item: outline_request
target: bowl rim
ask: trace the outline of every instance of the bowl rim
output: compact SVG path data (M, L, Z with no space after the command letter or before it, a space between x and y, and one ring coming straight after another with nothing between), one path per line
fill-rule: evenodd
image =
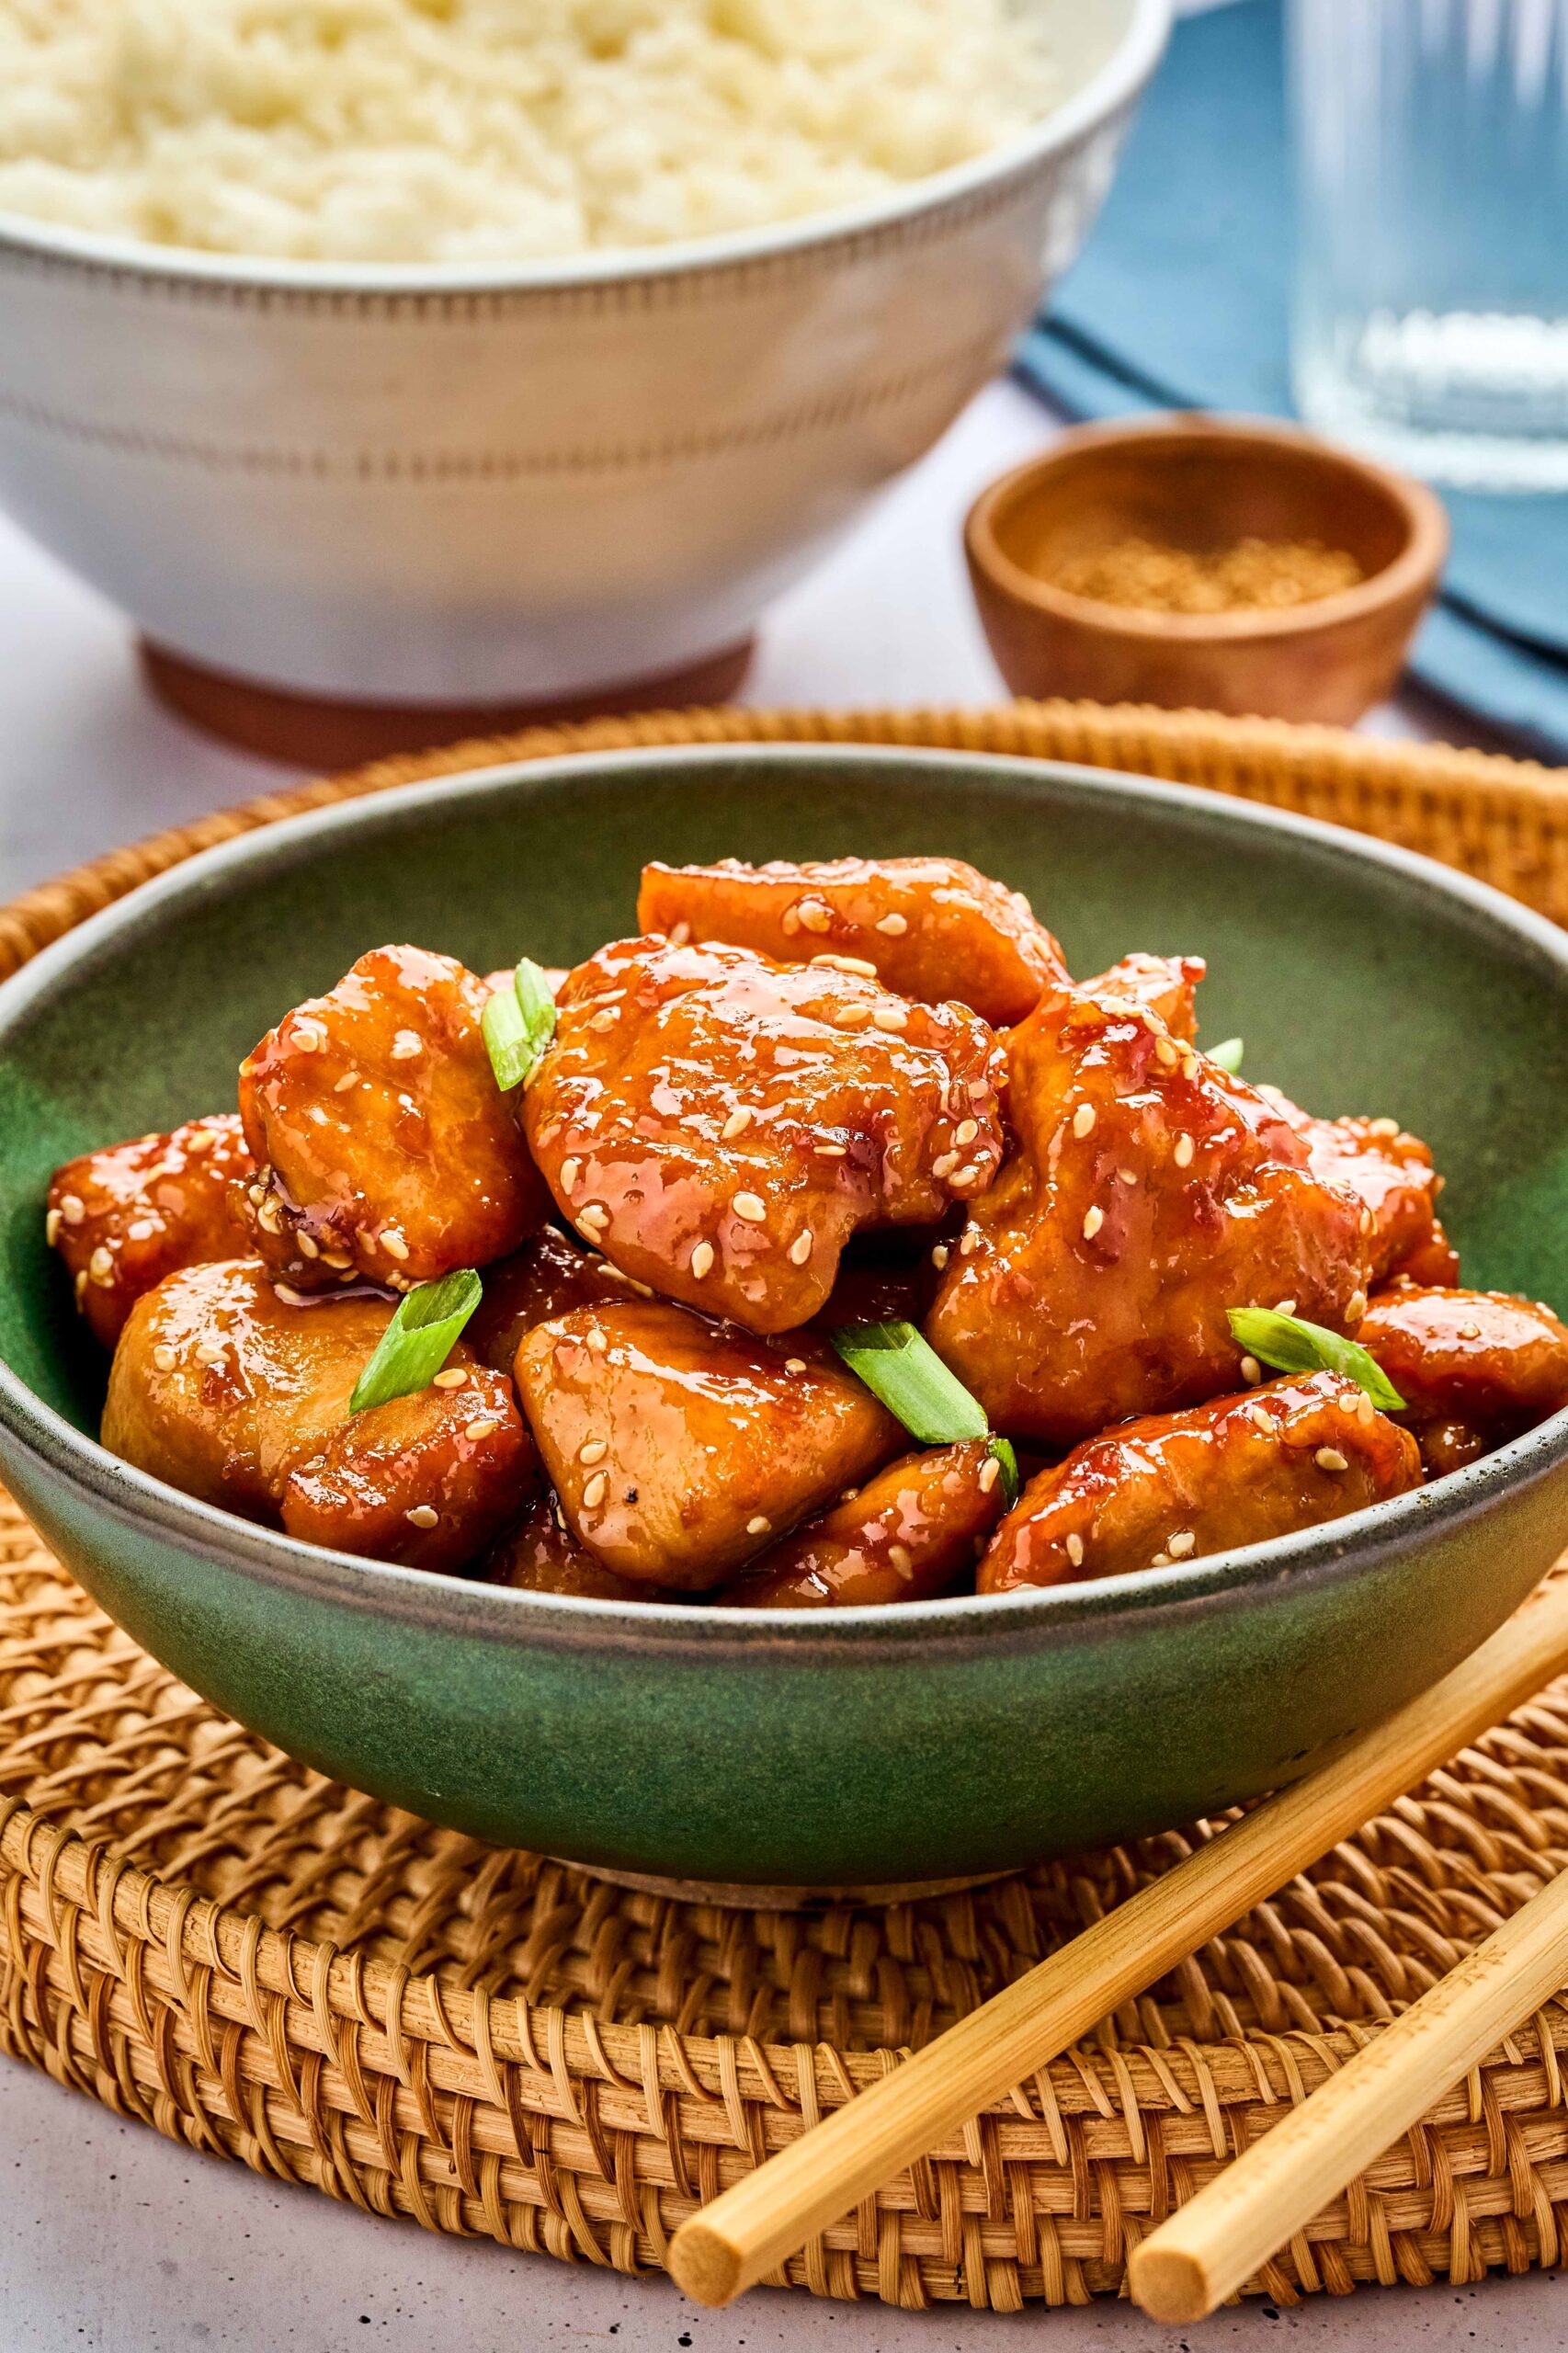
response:
M528 1648L626 1648L702 1659L758 1647L799 1665L853 1652L885 1657L908 1648L971 1654L997 1640L1049 1646L1116 1639L1136 1621L1172 1612L1218 1614L1287 1585L1321 1586L1375 1571L1418 1542L1447 1535L1551 1477L1568 1461L1568 1409L1440 1482L1309 1529L1166 1566L996 1596L959 1595L896 1606L798 1611L537 1594L312 1547L199 1501L117 1459L40 1399L0 1359L0 1429L9 1446L129 1529L147 1528L198 1562L214 1559L257 1583L460 1637L483 1636ZM1320 821L1192 787L1073 763L926 747L800 743L657 746L498 763L347 800L248 832L205 850L145 882L53 942L0 986L0 1051L11 1022L155 913L251 866L434 804L444 809L569 780L580 793L593 774L655 776L732 767L794 769L852 767L984 775L1020 792L1047 777L1059 794L1179 809L1221 836L1240 831L1294 839L1350 867L1369 863L1409 884L1438 893L1531 952L1568 994L1568 934L1493 887L1402 847Z
M65 265L199 287L288 290L302 295L451 296L543 292L701 275L860 239L1028 175L1132 103L1159 61L1170 34L1174 0L1129 0L1128 23L1110 52L1082 84L1028 130L974 157L873 199L781 222L645 248L621 247L546 259L448 264L348 263L225 255L54 224L0 209L0 260L8 251Z
M1205 647L1267 643L1305 637L1387 610L1407 597L1430 596L1449 553L1451 532L1446 507L1430 487L1284 419L1176 409L1077 426L1058 436L1048 448L999 475L980 493L966 516L963 543L971 572L1013 606L1104 637ZM1404 541L1391 561L1346 589L1279 609L1237 609L1197 615L1153 611L1083 597L1022 567L1007 554L997 535L998 514L1029 487L1100 449L1124 448L1156 451L1200 440L1263 455L1307 456L1325 472L1356 479L1381 496L1403 523Z

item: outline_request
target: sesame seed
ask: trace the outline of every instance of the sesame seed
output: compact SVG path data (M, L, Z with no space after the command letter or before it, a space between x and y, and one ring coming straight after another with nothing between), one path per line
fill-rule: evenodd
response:
M348 1254L336 1250L323 1250L322 1262L333 1271L341 1273L351 1272L353 1268L353 1261Z
M1481 1326L1473 1322L1468 1322L1458 1326L1458 1336L1466 1340L1475 1340L1481 1336Z
M391 1050L392 1058L400 1061L415 1059L421 1055L424 1050L423 1041L415 1030L404 1029L395 1034Z
M1266 1434L1273 1435L1275 1427L1274 1420L1268 1410L1258 1402L1252 1402L1245 1407L1245 1411L1255 1426Z
M1166 1550L1172 1560L1183 1559L1193 1551L1197 1540L1195 1532L1187 1529L1175 1532L1167 1540Z
M960 1156L957 1151L949 1150L936 1157L931 1164L931 1175L939 1179L948 1177L958 1165Z
M1120 1181L1129 1186L1135 1186L1139 1181L1139 1172L1131 1166L1120 1166L1118 1171L1118 1176Z
M971 1080L969 1084L968 1090L971 1099L978 1103L986 1100L993 1092L990 1081L983 1078Z
M610 1222L608 1211L601 1204L590 1202L578 1211L576 1221L580 1226L596 1234L603 1233Z
M309 1296L281 1281L276 1281L273 1286L276 1297L285 1304L293 1307L301 1308L309 1306L312 1303ZM392 1278L394 1283L400 1279Z
M1075 1532L1069 1532L1065 1539L1065 1549L1071 1564L1074 1567L1082 1567L1085 1553L1084 1540Z
M1367 1392L1362 1392L1357 1403L1357 1417L1363 1426L1370 1425L1374 1417L1375 1410L1373 1400Z
M381 1246L391 1257L401 1264L406 1262L410 1255L405 1239L397 1228L390 1226L381 1230L379 1237Z
M1072 1131L1074 1138L1081 1140L1087 1136L1095 1127L1096 1119L1096 1106L1089 1103L1082 1103L1075 1109L1073 1117Z
M589 1029L603 1034L617 1026L619 1017L619 1008L605 1008L589 1017L585 1025Z
M975 1141L979 1134L979 1122L971 1118L966 1118L958 1124L954 1131L954 1142L960 1146L966 1146Z
M1360 1211L1358 1221L1358 1232L1363 1236L1369 1235L1373 1229L1374 1221L1370 1210L1363 1206Z
M956 1190L965 1188L987 1176L991 1163L977 1161L959 1169L949 1180L950 1188Z
M880 1030L889 1033L902 1033L907 1027L907 1013L903 1008L897 1006L876 1007L872 1017L874 1024Z
M210 1128L195 1123L187 1136L184 1148L187 1156L199 1156L211 1148L217 1141L216 1132Z
M1085 1240L1091 1240L1096 1235L1104 1223L1104 1211L1096 1204L1091 1206L1084 1217L1082 1230Z
M980 1234L971 1227L966 1230L960 1238L958 1245L960 1256L965 1257L972 1254L980 1245Z
M1178 1050L1174 1041L1167 1036L1161 1036L1156 1039L1155 1045L1156 1057L1163 1065L1169 1067L1174 1066L1179 1059Z
M693 1249L689 1262L690 1273L699 1280L705 1279L711 1269L714 1263L715 1252L712 1245L705 1240L698 1243Z
M863 1004L849 1004L836 1007L835 1017L837 1026L843 1029L853 1030L863 1029L869 1024L870 1017L870 1008Z
M771 1523L766 1516L755 1515L746 1522L746 1533L753 1536L761 1536L770 1532Z
M319 1051L325 1042L324 1033L312 1024L299 1024L294 1030L293 1042L299 1052L312 1053Z
M1276 1312L1284 1315L1293 1315L1296 1310L1297 1302L1293 1297L1280 1299L1276 1303Z
M940 1244L933 1246L930 1255L931 1264L939 1271L945 1269L949 1263L950 1254L949 1245Z
M608 1442L601 1439L593 1439L584 1443L579 1449L577 1458L580 1463L589 1467L604 1460L608 1450Z
M602 1472L597 1472L587 1481L583 1492L583 1506L589 1509L597 1508L602 1503L608 1491L608 1475Z
M687 920L679 920L672 926L667 936L671 944L678 947L688 943L691 937L691 926Z
M989 1493L999 1476L1001 1465L994 1456L988 1456L982 1465L978 1475L978 1485L982 1493Z
M589 1329L585 1336L585 1344L590 1350L596 1353L606 1353L608 1346L607 1336L600 1326L595 1325Z
M876 967L869 961L835 952L822 952L812 956L811 960L812 966L824 966L857 977L876 978Z
M177 1359L175 1349L166 1344L160 1344L153 1349L153 1360L156 1370L166 1374L174 1370Z
M1196 1055L1189 1052L1182 1062L1182 1077L1189 1083L1196 1080L1199 1074L1199 1065Z
M787 936L794 936L800 930L800 917L792 907L785 910L781 917L781 928Z
M907 919L901 914L891 912L878 921L875 927L879 933L891 938L903 937L908 930Z
M722 1140L728 1141L739 1136L750 1123L754 1115L750 1107L741 1106L732 1111L724 1122L721 1131Z
M1314 1459L1319 1467L1331 1473L1340 1472L1348 1468L1347 1458L1336 1449L1324 1445L1317 1449Z
M841 1158L846 1156L846 1147L842 1144L828 1142L818 1142L812 1149L816 1156L831 1158Z
M277 1236L280 1232L280 1212L277 1202L270 1195L265 1195L256 1211L257 1222L266 1232Z
M160 1230L160 1222L156 1218L145 1217L133 1222L127 1227L127 1239L133 1241L144 1241L153 1238Z
M1345 1307L1345 1320L1349 1324L1356 1324L1362 1320L1367 1311L1368 1300L1364 1290L1358 1290L1351 1295Z
M62 1222L61 1211L57 1208L51 1208L46 1214L46 1242L49 1246L53 1247L57 1243Z
M307 1232L301 1230L296 1234L295 1239L298 1246L303 1256L308 1259L316 1259L319 1256L319 1245L312 1235Z
M808 1228L803 1230L790 1245L787 1254L790 1262L797 1267L804 1266L811 1257L812 1247L812 1232Z
M1150 1565L1159 1567L1171 1565L1170 1556L1167 1552L1162 1550L1153 1556Z
M114 1264L112 1255L107 1246L101 1245L94 1249L88 1262L88 1272L92 1282L105 1288L112 1282L114 1275Z
M888 1558L891 1564L902 1574L907 1574L913 1566L912 1556L907 1547L896 1540L888 1546Z
M560 1183L563 1191L571 1193L576 1186L580 1173L581 1164L577 1157L569 1157L560 1165Z
M493 1415L482 1415L465 1426L464 1435L471 1440L479 1441L490 1436L501 1427L500 1419Z
M357 1069L351 1068L343 1074L335 1084L334 1093L347 1093L358 1084L360 1074Z
M758 1224L766 1222L767 1211L765 1204L757 1195L747 1190L733 1195L731 1205L733 1214L745 1222Z
M248 1055L238 1064L238 1075L243 1079L247 1079L254 1074L256 1064L254 1059Z
M62 1195L59 1206L61 1214L65 1223L74 1226L78 1225L84 1221L85 1214L85 1203L74 1194Z
M1173 1154L1175 1165L1179 1168L1186 1168L1191 1165L1195 1153L1194 1139L1188 1134L1183 1133L1176 1136Z
M224 1360L225 1349L222 1341L207 1340L199 1344L194 1350L196 1360L204 1365L217 1365Z
M1258 1360L1249 1354L1242 1357L1240 1368L1241 1375L1244 1382L1250 1386L1258 1384L1262 1379L1262 1370Z
M468 1371L462 1367L449 1367L434 1375L433 1386L443 1391L450 1391L461 1388L468 1382Z
M429 1505L419 1505L406 1510L404 1517L411 1525L422 1530L428 1530L438 1525L439 1514Z
M802 1372L808 1369L806 1360L794 1356L786 1359L784 1368L787 1372L796 1373Z
M1374 1120L1369 1125L1368 1131L1369 1135L1383 1139L1393 1138L1400 1132L1398 1123L1394 1119L1386 1117Z
M1337 1400L1338 1407L1342 1414L1352 1419L1358 1418L1360 1404L1366 1392L1362 1392L1356 1394L1344 1394Z
M799 902L794 911L798 923L810 932L820 935L828 931L832 925L832 913L830 908L820 900L808 898Z

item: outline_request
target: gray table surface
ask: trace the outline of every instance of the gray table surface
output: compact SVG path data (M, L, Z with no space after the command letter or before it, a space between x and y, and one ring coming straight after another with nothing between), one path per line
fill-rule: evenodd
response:
M1455 2353L1472 2346L1542 2353L1568 2345L1568 2315L1554 2276L1359 2294L1285 2312L1254 2302L1186 2336L1155 2328L1123 2305L1004 2318L952 2308L920 2316L761 2291L724 2315L690 2308L662 2278L637 2282L385 2222L193 2154L16 2064L0 2062L0 2353L161 2353L177 2347L342 2353L384 2345L405 2353L553 2353L553 2348L628 2347L644 2353L987 2353L1029 2336L1062 2353L1154 2353L1288 2345L1320 2353ZM275 787L280 772L201 742L153 708L138 690L123 626L110 611L0 522L0 897L134 835ZM956 526L983 482L1049 438L1051 421L1011 385L984 392L925 465L895 488L831 562L770 615L747 694L752 702L835 705L993 700L1000 691L968 599ZM1378 732L1480 741L1457 715L1406 700L1369 722Z

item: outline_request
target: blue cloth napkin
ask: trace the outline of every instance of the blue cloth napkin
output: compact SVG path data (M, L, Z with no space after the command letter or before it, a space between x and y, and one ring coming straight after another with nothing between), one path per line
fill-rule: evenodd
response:
M1017 373L1074 415L1098 418L1169 406L1289 415L1288 313L1293 229L1284 89L1281 0L1237 0L1181 22L1137 120L1110 197L1083 254L1016 353ZM1442 598L1418 633L1410 668L1426 687L1518 736L1541 757L1568 760L1568 497L1446 493L1455 539Z

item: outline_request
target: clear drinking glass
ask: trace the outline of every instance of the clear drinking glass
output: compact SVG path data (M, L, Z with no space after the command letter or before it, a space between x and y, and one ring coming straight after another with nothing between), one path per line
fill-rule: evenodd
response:
M1298 407L1314 427L1409 470L1449 483L1494 489L1568 489L1568 0L1291 0L1291 71L1299 202L1299 248L1291 360Z

